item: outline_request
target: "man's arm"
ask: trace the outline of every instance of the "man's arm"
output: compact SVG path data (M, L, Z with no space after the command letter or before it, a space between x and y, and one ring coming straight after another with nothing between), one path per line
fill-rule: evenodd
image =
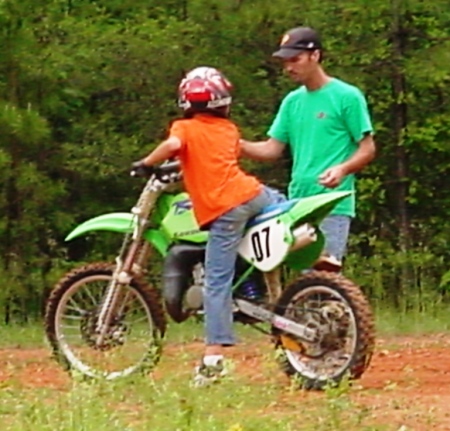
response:
M147 166L151 166L164 161L177 155L177 154L181 147L181 142L179 138L175 136L171 136L161 143L147 156L141 161Z
M269 138L268 140L264 141L257 142L253 142L242 139L240 140L241 148L241 156L256 160L263 161L278 159L282 154L286 146L287 145L273 138Z
M359 142L359 146L356 152L347 160L341 164L332 167L326 170L320 175L319 180L320 184L326 187L331 188L337 187L345 176L360 171L374 159L376 152L374 140L372 134L368 134Z

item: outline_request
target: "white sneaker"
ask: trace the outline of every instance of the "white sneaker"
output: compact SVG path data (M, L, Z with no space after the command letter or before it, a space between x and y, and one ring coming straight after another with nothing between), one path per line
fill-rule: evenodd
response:
M224 366L222 360L215 365L206 365L202 362L200 366L195 367L195 374L192 383L193 387L201 387L208 386L219 381L222 378L227 375L227 371Z

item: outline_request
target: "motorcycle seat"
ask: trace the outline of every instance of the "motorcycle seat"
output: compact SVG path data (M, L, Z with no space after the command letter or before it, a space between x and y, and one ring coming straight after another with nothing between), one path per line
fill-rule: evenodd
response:
M261 212L251 219L249 221L246 227L249 228L261 223L274 217L286 212L292 208L297 202L298 204L299 199L291 199L293 200L288 200L280 203L272 204L265 207Z

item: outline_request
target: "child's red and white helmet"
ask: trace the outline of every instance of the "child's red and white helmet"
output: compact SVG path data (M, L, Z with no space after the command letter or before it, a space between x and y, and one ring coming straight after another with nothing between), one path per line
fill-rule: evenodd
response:
M186 74L179 86L178 91L179 95L178 104L182 109L186 110L191 108L208 109L213 109L230 105L232 101L231 93L232 85L228 79L217 69L210 67L197 67Z

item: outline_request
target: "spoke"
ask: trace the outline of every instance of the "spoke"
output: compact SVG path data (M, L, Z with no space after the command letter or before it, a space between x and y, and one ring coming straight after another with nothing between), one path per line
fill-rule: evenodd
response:
M77 321L84 319L82 318L84 317L80 316L71 315L68 314L63 316L63 319L74 320L79 320Z
M72 298L69 298L67 308L69 308L73 310L77 310L80 313L84 313L86 310L80 307L76 301L75 301L74 297L70 297ZM73 304L71 307L69 304L69 303Z
M139 315L142 310L142 308L139 303L136 303L134 307L131 307L127 309L126 316L132 316L137 314Z
M66 308L70 310L76 311L80 314L83 315L87 313L87 311L83 309L81 309L78 307L74 306L66 305Z
M145 320L145 321L149 319L148 318L147 316L143 316L143 317L138 318L135 320L126 320L125 323L135 324L141 322Z
M94 306L97 306L98 301L97 300L91 292L89 288L89 287L86 286L85 289L86 294L91 301Z
M126 315L128 315L133 314L134 310L142 309L142 305L133 293L129 291L127 291L123 297L123 301L120 308L120 312L122 312L126 309Z
M71 339L75 338L79 340L83 340L84 341L80 333L76 332L78 333L66 333L62 336L66 339Z

